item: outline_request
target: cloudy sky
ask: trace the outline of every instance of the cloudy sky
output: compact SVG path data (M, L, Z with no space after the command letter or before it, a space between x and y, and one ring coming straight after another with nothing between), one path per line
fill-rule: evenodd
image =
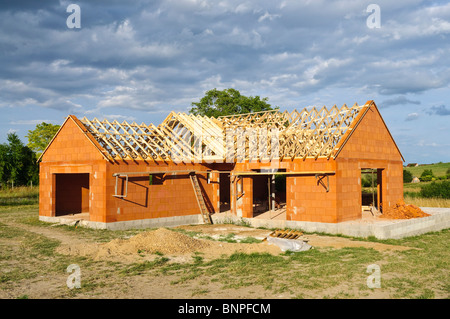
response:
M0 143L5 142L7 133L15 131L26 144L26 133L42 121L59 124L70 114L91 119L95 117L159 124L171 110L186 111L210 89L236 88L244 95L268 97L271 105L289 111L306 107L363 104L368 100L374 100L407 162L429 163L450 161L450 3L446 1L366 1L352 0L330 1L233 1L180 0L172 1L120 0L0 0ZM81 28L69 28L66 21L73 12L66 12L71 3L80 7ZM375 20L375 11L367 10L370 4L377 4L380 10L380 20ZM379 21L379 28L373 26Z

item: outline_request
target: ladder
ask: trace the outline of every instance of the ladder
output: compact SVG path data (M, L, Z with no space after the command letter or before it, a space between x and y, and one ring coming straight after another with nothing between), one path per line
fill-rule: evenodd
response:
M212 224L209 212L208 211L203 197L197 177L195 173L190 173L190 177L194 190L196 196L197 202L199 206L203 220L203 222L208 224Z

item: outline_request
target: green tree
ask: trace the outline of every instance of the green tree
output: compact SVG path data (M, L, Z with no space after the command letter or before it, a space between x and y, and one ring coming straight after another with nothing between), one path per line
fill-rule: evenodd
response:
M36 125L35 130L29 130L26 136L28 138L28 142L27 146L36 153L36 156L39 157L53 138L59 129L61 125L56 125L43 122Z
M0 180L3 184L7 184L11 182L18 186L21 185L27 185L31 182L36 185L38 182L38 165L36 162L36 155L29 147L24 145L16 133L9 133L7 137L8 144L1 144L0 149Z
M192 107L189 112L195 115L202 115L210 117L216 117L226 115L240 114L263 111L272 110L271 105L267 103L268 99L267 97L262 99L258 96L252 97L253 96L248 97L240 94L238 90L232 88L221 90L217 90L216 88L206 92L204 97L201 98L199 102L192 102Z
M6 144L0 144L0 183L2 184L7 183L7 182L10 178L10 165L9 167L8 162L9 146Z
M420 180L424 182L428 181L432 181L435 176L432 171L431 169L425 169L422 173L420 177Z
M403 182L406 183L411 183L413 179L412 173L411 172L407 170L403 170Z

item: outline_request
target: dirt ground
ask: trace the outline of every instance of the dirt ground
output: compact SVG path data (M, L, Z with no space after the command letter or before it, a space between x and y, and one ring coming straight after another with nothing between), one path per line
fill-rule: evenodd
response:
M197 233L192 237L182 233L162 228L141 233L128 239L117 239L103 244L80 242L63 242L61 246L57 248L57 252L68 255L91 257L95 260L106 260L126 262L135 262L154 259L155 253L167 256L174 262L191 262L193 253L200 253L204 260L210 260L237 253L268 253L277 255L283 252L279 247L266 241L258 243L248 243L216 241L227 237L237 241L250 237L261 240L269 236L272 231L228 224L220 225L199 225L181 226L174 228ZM313 247L329 247L333 248L356 247L372 248L380 251L391 250L406 250L410 247L390 245L379 243L358 241L345 238L310 234L312 235L303 235L298 239L306 242Z
M213 240L227 237L237 241L250 237L261 240L268 236L272 231L228 224L218 225L196 225L175 227L175 231L162 228L143 232L129 238L115 239L105 243L99 243L88 237L80 236L75 232L68 232L57 227L42 227L10 222L10 226L18 227L61 242L55 251L66 256L85 257L97 261L104 261L104 263L97 263L92 267L82 269L82 278L89 278L96 286L96 293L77 291L76 298L180 298L291 298L296 296L286 292L274 293L260 285L244 286L226 290L226 296L223 292L223 284L206 280L190 280L173 286L173 281L180 281L180 274L171 274L155 276L140 275L124 277L98 275L111 272L115 262L122 265L154 260L160 256L168 257L171 263L192 262L194 254L200 254L205 261L240 252L250 253L257 252L277 255L282 253L279 247L266 242L252 243L228 242ZM72 298L66 284L68 274L63 273L43 275L38 278L24 279L0 291L0 298L16 298L22 294L32 298ZM300 237L314 248L325 247L336 249L347 247L368 247L379 251L412 249L410 247L390 245L379 243L358 241L347 238L311 234ZM335 286L326 291L319 291L317 297L322 298L325 294L333 295L349 287ZM375 295L381 292L375 291L370 298L385 298L390 295Z

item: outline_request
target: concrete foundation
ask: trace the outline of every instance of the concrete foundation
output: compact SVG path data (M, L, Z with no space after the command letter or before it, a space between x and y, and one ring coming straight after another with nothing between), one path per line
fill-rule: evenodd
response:
M271 229L276 228L281 228L298 229L307 232L316 232L336 235L337 234L355 237L366 237L373 236L378 239L396 239L423 234L429 232L442 230L450 227L450 208L427 208L425 207L421 209L432 216L403 220L396 220L376 218L355 220L346 222L335 223L310 222L273 219L247 218L238 218L230 214L217 214L213 215L213 223L232 222L237 222L242 221L248 224L252 227L262 227Z
M423 234L429 232L442 230L450 227L450 208L427 208L425 207L421 209L432 216L403 220L395 220L376 218L371 218L338 223L331 223L292 221L278 219L246 218L238 217L228 212L227 213L213 214L212 219L214 224L227 223L235 223L244 222L252 227L262 227L270 229L281 229L285 228L302 230L309 233L316 232L337 235L337 234L355 237L366 237L373 236L378 239L396 239ZM39 220L47 222L72 225L78 220L80 226L96 229L118 230L169 227L173 227L181 225L203 224L202 218L199 213L198 215L192 215L168 217L106 223L91 221L85 219L80 215L57 217L40 216Z
M73 225L79 220L79 226L95 229L117 230L138 229L152 228L169 227L173 227L181 225L202 224L203 222L201 215L196 215L179 216L169 217L165 217L149 219L144 219L127 221L113 222L107 223L91 221L83 219L78 219L76 215L75 216L55 217L39 216L39 221L69 225Z

